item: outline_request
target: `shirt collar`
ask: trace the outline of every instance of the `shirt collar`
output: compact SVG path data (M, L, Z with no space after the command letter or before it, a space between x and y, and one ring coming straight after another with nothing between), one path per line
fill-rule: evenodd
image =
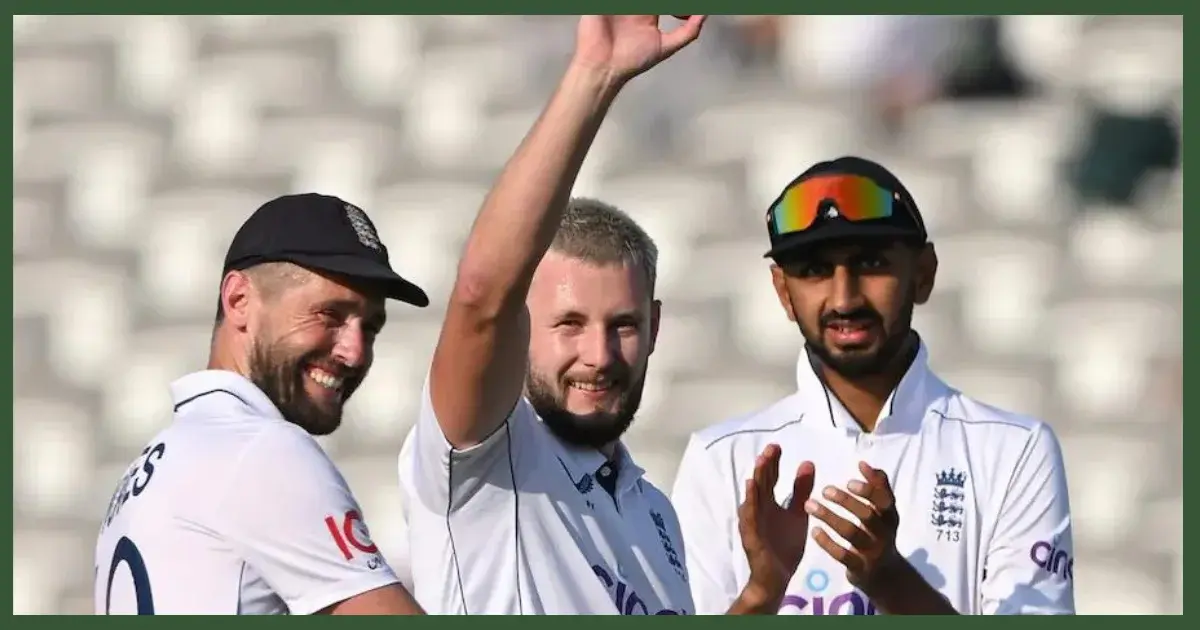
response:
M607 463L617 472L617 491L618 495L640 484L645 471L634 462L627 448L621 443L617 442L612 462L599 451L595 449L567 444L555 436L562 448L558 454L559 459L573 481L578 484L585 476L594 478Z
M885 401L876 423L874 434L914 433L918 431L931 407L937 402L943 400L946 387L929 369L927 348L922 340L918 340L918 352L898 385ZM809 421L828 422L833 426L850 434L862 433L862 428L833 393L828 391L824 382L817 372L815 361L806 346L802 352L797 365L797 383L799 392L806 402L806 408L815 412Z
M218 395L224 399L220 404L227 407L237 407L242 409L249 415L283 420L283 416L267 396L247 378L235 372L223 370L203 370L186 375L171 383L170 387L175 414L181 414L190 412L193 406L207 406L213 403Z

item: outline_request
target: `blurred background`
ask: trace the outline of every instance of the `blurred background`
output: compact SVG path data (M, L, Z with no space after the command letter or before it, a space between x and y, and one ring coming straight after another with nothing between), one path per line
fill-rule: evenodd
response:
M815 161L850 153L882 161L909 186L926 217L942 260L933 301L918 309L916 324L942 377L980 400L1047 418L1064 444L1075 522L1077 599L1080 613L1176 613L1182 611L1182 173L1182 17L721 16L712 18L700 43L628 87L601 133L575 191L614 202L642 222L661 247L659 282L665 317L642 411L628 442L653 481L668 488L688 433L792 392L801 336L787 323L770 289L762 216L769 202L792 177ZM402 568L406 557L395 461L415 408L463 238L489 183L533 121L568 59L575 18L505 16L14 16L13 143L14 613L90 613L93 546L100 518L123 469L170 417L168 382L205 364L224 249L242 220L269 197L312 190L340 196L368 210L392 253L394 267L429 290L435 305L422 311L395 305L371 376L352 401L343 428L323 444L343 469L386 556Z

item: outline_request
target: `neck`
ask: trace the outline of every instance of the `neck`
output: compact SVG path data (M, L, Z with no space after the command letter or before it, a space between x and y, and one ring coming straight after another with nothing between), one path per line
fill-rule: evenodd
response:
M599 452L604 455L609 462L615 462L616 456L617 442L613 441L599 448Z
M219 330L214 336L211 346L207 369L228 371L236 373L248 378L250 377L249 365L244 353L236 353L232 351L232 344L228 343L228 340L222 339L222 334Z
M823 364L819 364L819 372L827 388L841 403L866 432L873 432L887 399L897 387L916 356L919 346L915 335L910 334L903 347L896 355L886 368L877 374L852 378L848 378L831 369Z

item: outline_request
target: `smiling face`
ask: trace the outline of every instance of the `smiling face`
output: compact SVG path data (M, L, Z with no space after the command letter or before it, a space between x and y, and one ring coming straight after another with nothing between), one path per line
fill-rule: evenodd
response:
M245 273L231 272L223 285L227 324L240 329L246 355L247 375L273 402L285 418L314 435L330 435L340 424L344 405L366 376L372 363L374 342L386 319L383 296L289 264L274 263L253 268Z
M781 304L790 319L798 324L808 346L824 365L847 378L875 375L886 369L903 350L910 330L914 305L926 302L932 290L937 263L932 245L916 247L892 240L829 244L779 260L772 267L773 282Z
M630 263L593 263L551 249L539 266L527 297L531 328L527 385L527 397L547 426L564 441L598 449L617 440L629 427L640 404L649 359L657 335L660 305L652 299L643 271Z

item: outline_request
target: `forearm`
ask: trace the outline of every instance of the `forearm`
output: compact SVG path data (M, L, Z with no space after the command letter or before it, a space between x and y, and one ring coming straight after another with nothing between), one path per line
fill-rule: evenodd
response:
M573 64L565 74L553 96L536 123L505 167L484 202L470 234L458 271L460 288L467 288L470 301L498 309L523 301L534 271L552 241L580 168L616 93L616 88L604 73Z
M501 173L478 214L462 257L433 362L430 386L433 407L446 439L456 448L468 448L483 440L501 425L521 392L528 349L528 324L524 316L524 301L535 270L553 239L580 167L616 91L605 74L571 65L539 119Z
M944 596L929 584L912 565L901 558L895 566L882 574L875 580L875 584L864 590L879 612L888 615L955 615L960 614Z

